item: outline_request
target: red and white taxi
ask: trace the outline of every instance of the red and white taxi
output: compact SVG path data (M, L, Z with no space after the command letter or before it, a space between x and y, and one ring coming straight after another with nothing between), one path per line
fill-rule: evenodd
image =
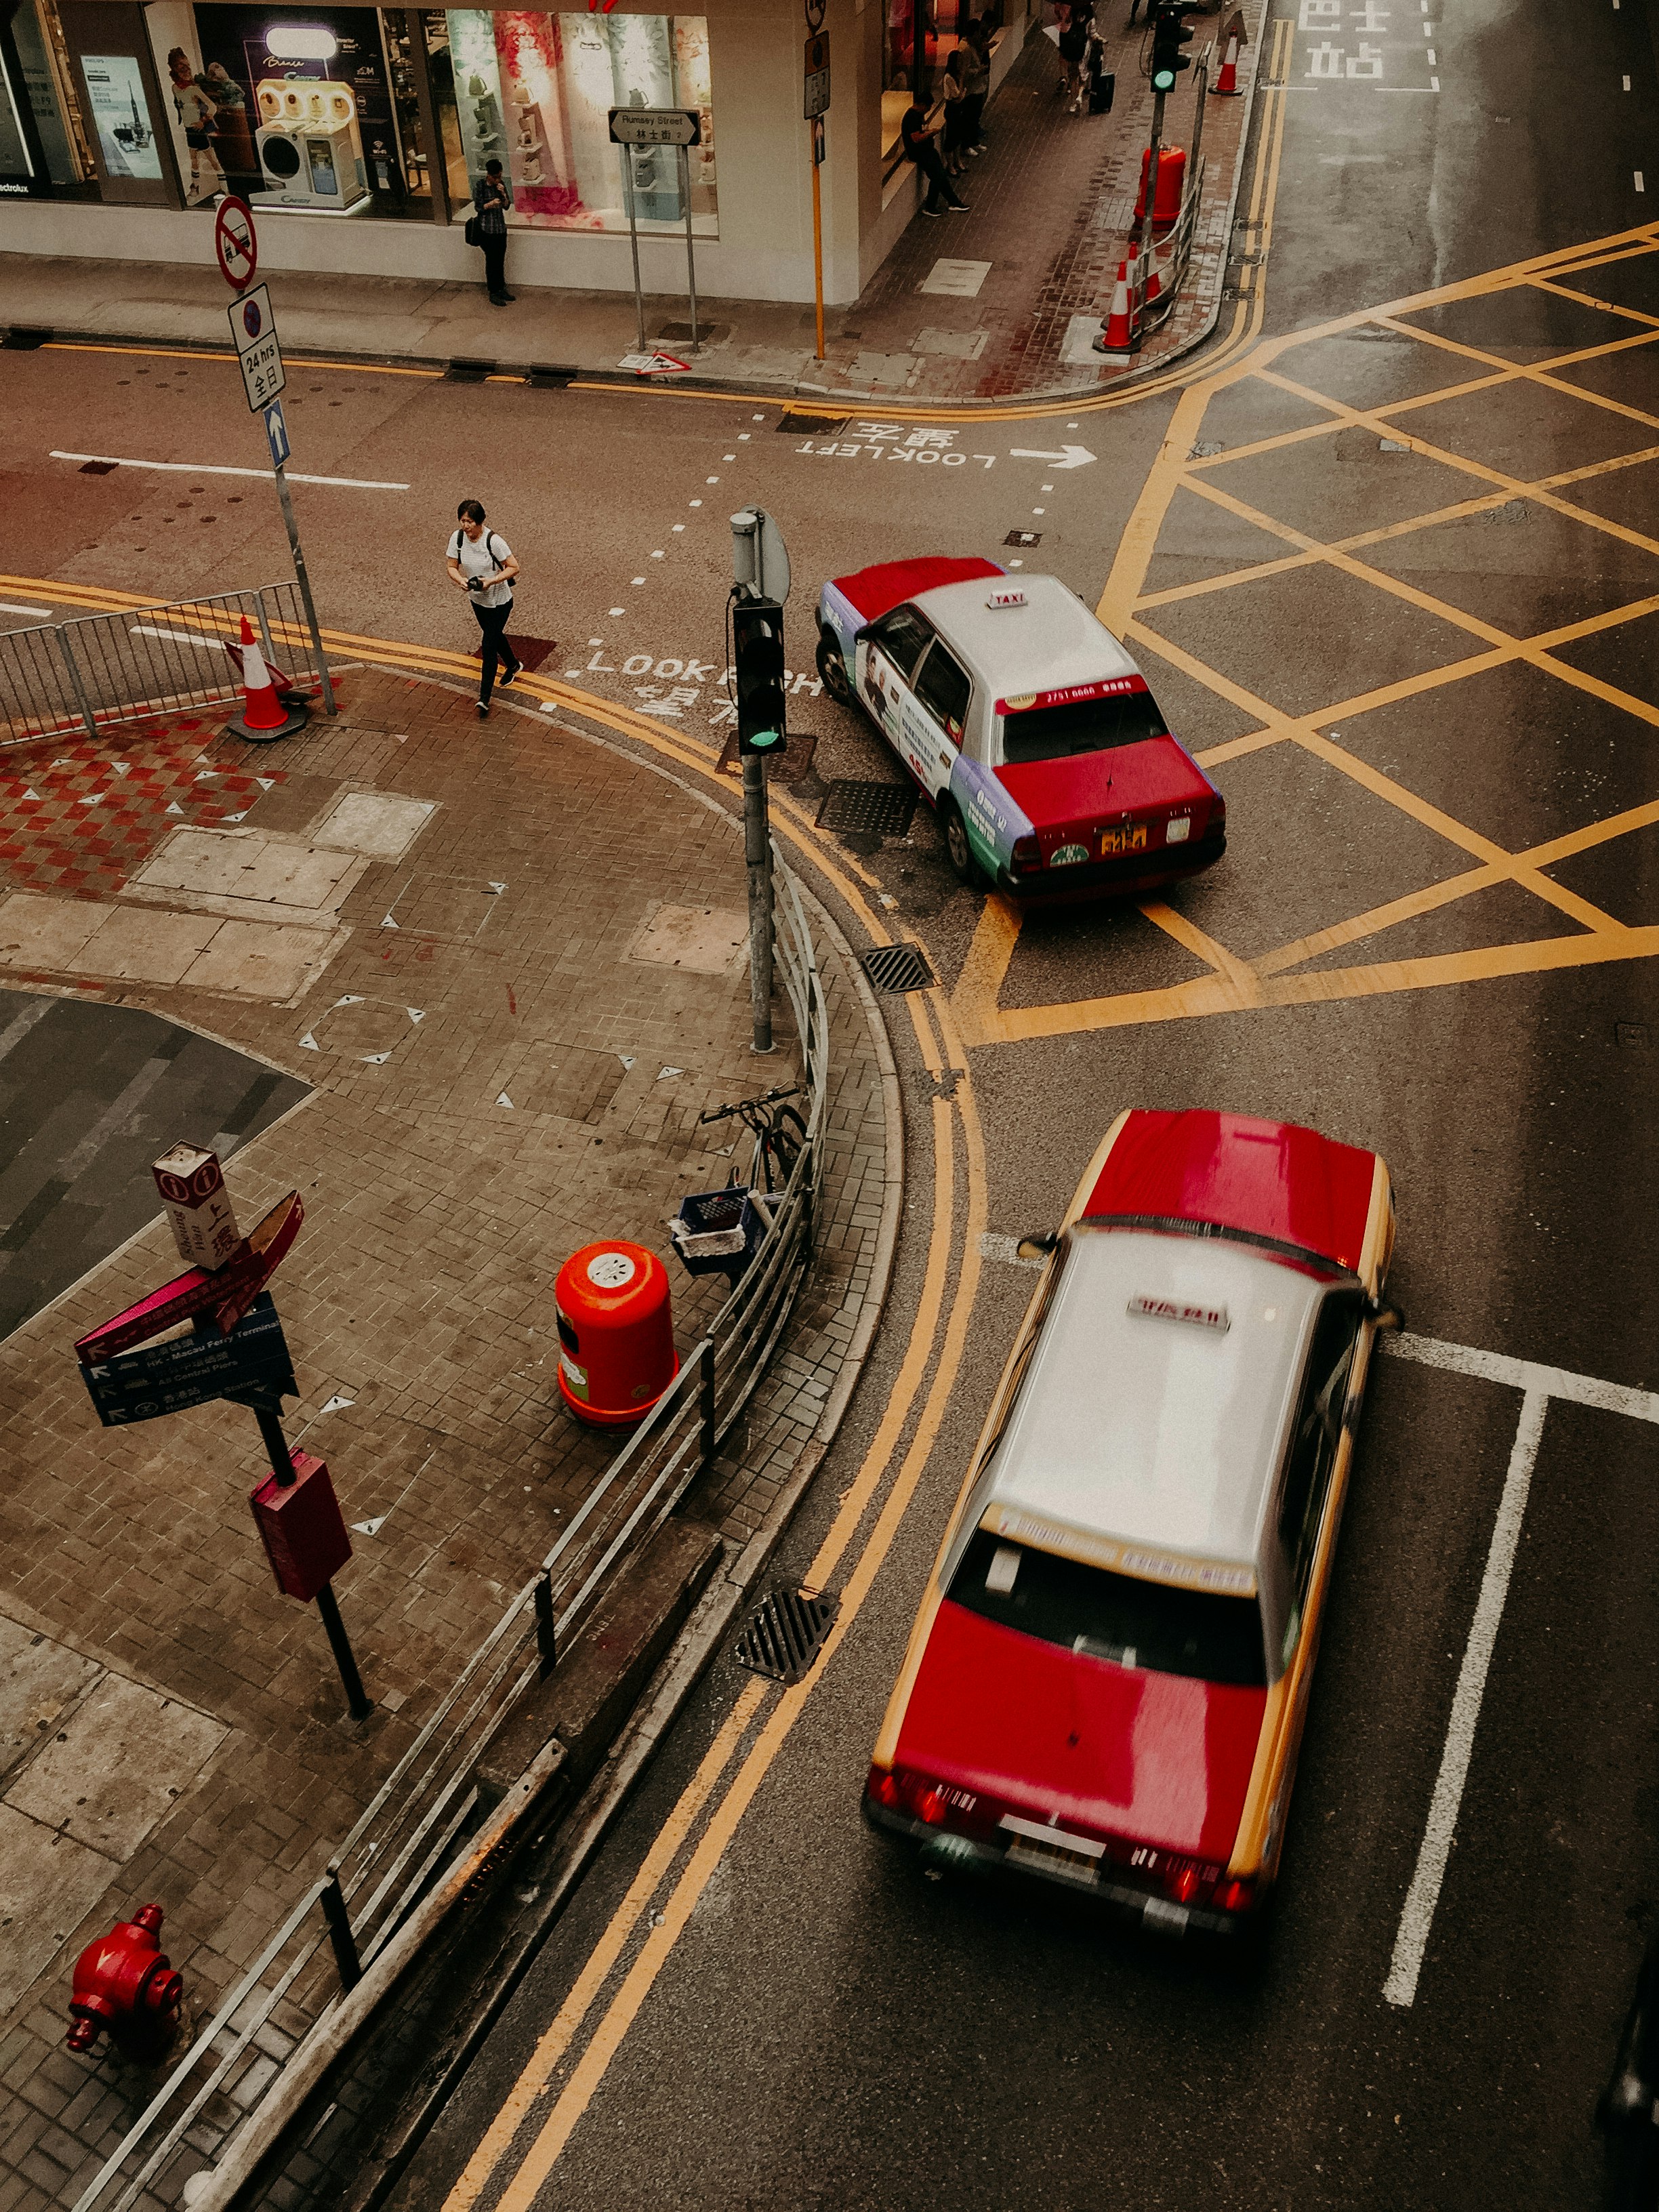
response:
M1157 1929L1235 1936L1255 1927L1277 1873L1362 1396L1376 1331L1400 1322L1381 1302L1395 1231L1392 1183L1381 1158L1300 1127L1212 1111L1128 1111L1117 1119L1081 1182L1051 1254L1004 1375L918 1617L873 1756L863 1801L867 1817L941 1866L1018 1869L1090 1892Z
M1120 642L1058 578L1009 576L995 562L975 557L884 562L830 581L820 593L817 665L830 694L867 712L936 808L955 872L968 884L990 883L1022 900L1058 900L1103 893L1138 893L1208 866L1225 852L1226 805L1215 785L1171 732L1143 674Z

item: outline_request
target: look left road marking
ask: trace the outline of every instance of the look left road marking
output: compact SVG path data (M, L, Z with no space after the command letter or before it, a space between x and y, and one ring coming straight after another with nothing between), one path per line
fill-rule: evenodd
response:
M1413 1879L1400 1921L1383 1996L1388 2003L1406 2009L1413 2005L1456 1827L1483 1697L1509 1587L1550 1399L1555 1397L1659 1425L1659 1395L1565 1370L1431 1339L1402 1335L1388 1341L1390 1351L1423 1364L1522 1389L1522 1406L1477 1602L1455 1692L1441 1760Z
M106 466L133 468L148 471L270 479L273 471L268 469L191 463L188 464L64 452L52 449L49 457L81 464L94 462ZM289 483L404 493L412 488L408 483L352 479L287 471Z

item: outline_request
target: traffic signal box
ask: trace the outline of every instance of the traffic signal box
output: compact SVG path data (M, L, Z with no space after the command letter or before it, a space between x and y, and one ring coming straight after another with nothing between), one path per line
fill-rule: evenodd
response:
M1174 88L1178 73L1193 66L1190 58L1181 52L1181 48L1192 41L1194 33L1183 19L1196 9L1198 0L1156 0L1152 58L1152 84L1155 92L1166 94Z
M742 597L733 603L733 662L737 710L738 756L779 757L786 750L785 662L781 605L775 600Z

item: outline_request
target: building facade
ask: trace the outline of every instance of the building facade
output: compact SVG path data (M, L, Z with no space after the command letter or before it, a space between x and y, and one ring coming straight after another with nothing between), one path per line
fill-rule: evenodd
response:
M258 216L262 266L343 274L477 281L477 260L462 238L474 183L496 159L511 188L514 283L607 291L630 289L629 197L647 290L671 293L683 286L688 203L701 290L712 296L808 301L814 291L811 129L802 117L805 26L800 0L699 0L696 14L659 14L636 0L569 9L409 9L223 0L0 0L0 249L184 264L211 261L213 203L227 189L246 197ZM915 211L918 183L898 144L899 119L914 99L933 106L945 60L970 16L993 11L994 84L1019 51L1038 0L826 0L832 86L821 176L824 291L831 304L854 301ZM627 106L696 110L701 143L625 153L610 140L610 110Z

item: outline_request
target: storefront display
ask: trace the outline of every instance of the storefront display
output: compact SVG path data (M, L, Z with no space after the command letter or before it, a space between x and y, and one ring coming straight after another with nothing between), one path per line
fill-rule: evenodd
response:
M215 104L211 144L231 185L257 209L340 215L404 214L409 191L378 11L371 9L298 9L199 4L191 9L202 66L194 85Z
M161 182L163 177L161 153L149 110L140 62L135 55L86 55L79 58L90 115L106 173L111 179Z
M94 173L61 27L51 0L21 0L0 44L9 79L21 86L21 100L27 106L24 136L33 124L31 188L38 191L66 189L79 194Z
M447 93L465 175L452 181L452 198L468 198L490 159L500 161L513 192L512 222L528 226L605 231L625 231L629 218L619 149L610 143L608 115L615 106L696 107L701 113L702 143L690 154L690 214L695 235L718 235L712 100L706 19L700 17L455 9L444 12L452 83ZM678 155L674 149L651 149L635 157L635 211L641 228L679 227L685 222ZM451 135L434 71L434 88L446 140Z

